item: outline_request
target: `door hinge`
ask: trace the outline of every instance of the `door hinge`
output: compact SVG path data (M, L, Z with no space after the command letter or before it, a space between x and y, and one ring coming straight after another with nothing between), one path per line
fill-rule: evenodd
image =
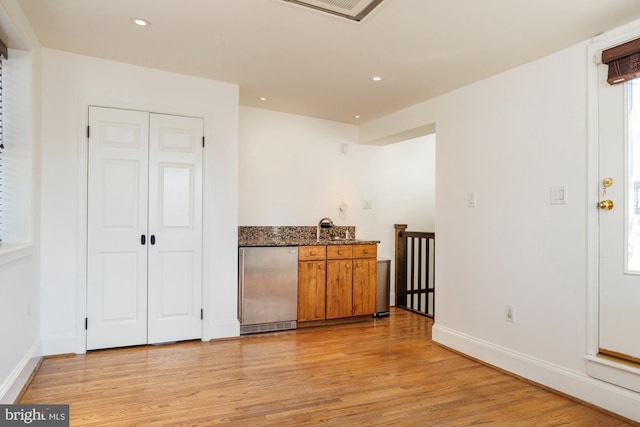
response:
M205 145L205 138L203 135L202 140L202 146L204 149Z
M85 330L88 330L88 318L85 318Z
M204 317L203 316L203 309L201 309L201 319L202 321Z
M87 138L90 138L90 127L91 126L87 125L87 130L86 128L87 132Z

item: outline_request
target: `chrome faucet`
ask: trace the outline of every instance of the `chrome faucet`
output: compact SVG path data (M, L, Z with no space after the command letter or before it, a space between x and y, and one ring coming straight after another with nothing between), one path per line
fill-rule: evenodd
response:
M319 243L320 239L320 229L323 228L333 228L334 224L331 218L325 217L320 220L317 227L317 240Z

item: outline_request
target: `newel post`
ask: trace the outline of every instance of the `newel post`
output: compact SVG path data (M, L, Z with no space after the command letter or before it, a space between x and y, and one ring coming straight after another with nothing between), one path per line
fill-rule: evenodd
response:
M400 300L403 307L406 303L406 247L405 238L403 235L407 228L407 224L394 224L395 232L395 303L397 307Z

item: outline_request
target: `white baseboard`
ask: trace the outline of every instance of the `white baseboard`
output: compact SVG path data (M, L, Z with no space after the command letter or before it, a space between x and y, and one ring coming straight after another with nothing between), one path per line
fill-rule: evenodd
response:
M235 337L240 337L240 322L236 319L224 319L222 320L209 321L206 325L206 329L203 333L203 341L208 341L213 339L217 339Z
M60 334L62 335L48 336L42 336L42 354L46 356L50 355L69 354L75 353L80 354L85 352L79 349L78 338L75 334Z
M432 328L432 339L436 342L489 364L513 373L517 375L617 414L635 421L640 421L640 394L599 380L582 373L572 370L484 341L437 324Z
M40 353L40 344L39 340L36 340L28 351L12 371L8 378L0 385L0 404L13 404L18 397L24 386L27 382L38 365L41 358Z

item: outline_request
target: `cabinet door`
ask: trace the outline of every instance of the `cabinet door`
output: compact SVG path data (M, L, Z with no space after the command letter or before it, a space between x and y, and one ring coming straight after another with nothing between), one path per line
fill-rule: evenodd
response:
M367 259L354 259L353 278L353 316L373 314L376 309L376 276L377 262L375 258Z
M299 267L298 274L298 321L303 321L320 320L325 319L326 278L326 261L305 261L297 263Z
M352 273L352 268L353 262L350 258L349 260L327 260L327 283L326 316L327 319L339 318L352 316L352 300L353 296L352 289L353 278Z

